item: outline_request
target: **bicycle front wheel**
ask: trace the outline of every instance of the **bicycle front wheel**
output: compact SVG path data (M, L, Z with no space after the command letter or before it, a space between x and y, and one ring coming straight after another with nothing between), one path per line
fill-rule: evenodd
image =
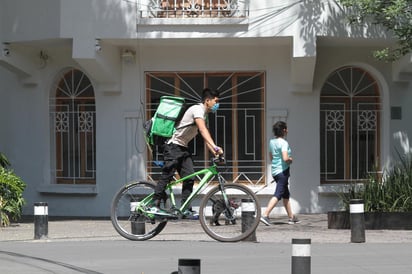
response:
M148 203L151 201L146 201L148 196L154 192L155 184L141 181L142 182L135 182L122 187L115 195L112 201L111 208L111 221L116 231L125 238L131 240L147 240L154 237L163 230L167 223L167 219L162 219L162 220L151 218L139 209L139 206L144 207L144 205L139 205L139 203Z
M199 213L199 219L202 227L209 236L218 241L227 242L234 242L243 240L250 236L256 229L260 221L261 211L257 197L254 192L247 187L240 184L229 183L224 185L224 190L222 191L219 186L213 187L205 196L201 201Z

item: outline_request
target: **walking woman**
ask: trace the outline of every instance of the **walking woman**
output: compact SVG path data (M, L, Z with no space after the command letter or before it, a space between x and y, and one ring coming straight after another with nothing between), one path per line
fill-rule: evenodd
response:
M296 216L292 212L290 201L289 183L290 171L290 166L293 160L291 156L291 150L288 143L285 139L288 132L287 125L284 121L278 121L273 126L273 131L275 138L271 139L269 144L270 156L272 160L271 169L273 178L276 182L276 188L273 196L269 202L266 209L261 218L261 222L268 226L271 225L269 214L281 199L283 198L283 204L289 218L288 224L295 224L300 222Z

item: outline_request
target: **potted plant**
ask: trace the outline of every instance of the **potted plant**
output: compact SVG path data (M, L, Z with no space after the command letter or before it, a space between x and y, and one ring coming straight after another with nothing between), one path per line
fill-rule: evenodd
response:
M366 182L362 184L354 184L350 186L348 191L339 195L346 210L341 212L328 212L328 228L341 228L345 229L350 228L349 217L349 203L351 199L362 199L364 204L365 225L366 229L412 229L412 157L411 153L407 153L403 156L398 153L399 159L394 166L384 173L384 176L370 176Z
M13 170L9 169L10 165L9 161L3 153L0 153L0 226L6 226L10 225L10 221L20 218L22 210L22 208L25 203L23 196L23 192L26 186L26 185L20 177L15 174Z

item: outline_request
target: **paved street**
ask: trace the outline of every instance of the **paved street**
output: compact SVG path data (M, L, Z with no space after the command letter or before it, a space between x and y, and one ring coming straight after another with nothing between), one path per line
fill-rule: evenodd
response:
M152 240L141 242L135 242L124 239L117 234L108 220L82 220L48 221L49 234L46 239L34 240L34 225L30 223L14 224L10 227L0 229L0 273L136 273L140 274L157 273L167 274L177 270L178 258L201 259L201 273L247 274L254 273L291 273L291 238L311 238L311 273L349 273L353 274L374 273L412 273L412 261L410 257L412 250L412 231L366 230L366 243L356 244L350 242L350 230L335 230L327 229L327 214L298 215L303 223L294 225L288 225L284 216L274 219L274 225L268 227L261 224L256 232L257 242L222 243L214 241L204 233L198 221L192 220L168 223L164 231Z
M273 226L267 226L260 224L256 232L256 238L259 243L291 243L291 238L310 238L313 243L350 243L350 238L351 234L350 230L327 229L327 214L306 214L298 216L302 220L302 224L288 225L286 216L280 216L277 218L272 218ZM117 240L122 240L123 238L119 236L112 226L110 220L67 220L63 221L48 221L48 241L64 241ZM162 232L152 240L164 240L213 241L201 228L199 221L193 220L186 220L182 221L170 221ZM366 230L366 243L408 243L412 244L412 231L404 230ZM32 241L34 238L34 223L20 223L4 228L0 228L0 241Z

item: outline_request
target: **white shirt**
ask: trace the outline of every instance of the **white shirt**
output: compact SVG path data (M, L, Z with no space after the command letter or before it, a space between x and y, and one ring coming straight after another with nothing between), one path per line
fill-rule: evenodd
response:
M195 138L198 133L198 128L194 120L198 118L205 120L207 115L206 108L202 102L198 104L194 105L187 109L182 118L180 122L176 127L176 130L172 136L167 143L169 144L171 143L186 147L188 147L188 143L194 138Z

